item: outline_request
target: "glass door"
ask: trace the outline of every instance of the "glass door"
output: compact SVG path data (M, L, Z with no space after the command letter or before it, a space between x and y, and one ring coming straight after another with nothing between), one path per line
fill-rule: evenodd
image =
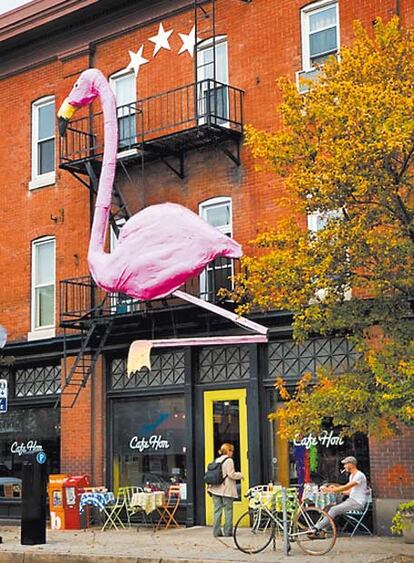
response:
M235 390L209 391L204 392L204 420L205 442L205 467L219 455L218 451L221 445L226 442L233 444L235 448L233 459L236 471L241 471L245 476L245 481L237 481L237 487L239 494L239 499L234 502L234 523L242 513L248 509L248 501L243 497L249 487L248 461L246 389L233 389ZM206 525L213 525L213 510L211 497L206 494Z

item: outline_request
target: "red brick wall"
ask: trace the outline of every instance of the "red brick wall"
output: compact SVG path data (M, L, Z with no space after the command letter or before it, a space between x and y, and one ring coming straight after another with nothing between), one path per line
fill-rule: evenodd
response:
M57 280L87 274L86 256L89 237L89 197L86 189L67 172L57 170L56 185L32 191L27 190L31 175L31 103L44 95L55 94L57 108L68 92L76 77L89 63L88 56L59 59L21 74L0 81L0 264L0 322L7 327L11 341L23 341L30 330L31 240L50 234L56 237L57 263ZM250 4L237 1L217 0L217 34L226 34L228 39L230 84L245 90L245 121L259 128L273 129L279 125L275 107L281 100L274 81L286 73L293 79L296 71L301 70L300 23L300 8L307 3L302 0L255 0ZM287 210L280 204L284 193L283 185L268 173L255 171L249 151L242 149L242 164L238 169L221 151L209 149L192 153L186 160L187 177L181 181L161 163L146 167L143 186L138 173L135 186L128 189L131 207L136 210L146 205L167 200L182 203L197 212L199 202L212 197L229 194L233 199L233 235L246 247L264 223L275 225ZM152 59L153 44L147 39L157 33L158 22L97 45L93 64L109 76L129 64L128 50L136 51L141 44L145 45L144 56L151 62L141 67L137 85L138 98L193 82L193 62L188 53L177 55L181 44L178 33L189 33L193 23L193 11L163 19L165 29L175 29L170 39L171 51L162 50ZM62 411L62 471L94 473L95 481L104 482L104 413L101 384L103 375L98 368L94 387L95 419L91 424L91 384L84 389L74 409ZM340 31L342 45L352 40L352 21L359 17L368 26L377 15L388 19L395 10L396 0L340 0ZM397 489L390 490L388 469L382 461L383 446L371 444L373 483L379 494L397 494ZM388 447L393 459L413 474L412 433ZM414 8L402 1L404 25L414 24ZM54 221L51 216L59 216L64 209L64 221ZM413 494L412 483L407 493Z
M371 439L370 442L370 447L371 479L375 498L414 498L414 429L405 427L401 429L399 436L386 442L377 442Z

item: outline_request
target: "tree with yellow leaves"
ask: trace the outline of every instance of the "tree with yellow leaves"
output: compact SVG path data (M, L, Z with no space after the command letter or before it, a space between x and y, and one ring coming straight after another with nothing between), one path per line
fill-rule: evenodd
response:
M319 431L324 417L330 417L349 434L359 430L381 438L391 435L401 423L412 424L414 420L414 330L413 310L414 296L414 30L402 30L396 17L387 24L377 20L372 37L357 22L353 45L341 49L340 58L332 57L325 62L317 80L309 85L307 95L299 94L296 85L286 78L280 81L283 99L280 109L282 128L272 133L247 128L247 143L255 157L284 179L292 211L286 222L274 225L274 230L261 234L254 242L258 250L257 255L244 258L247 274L237 277L234 296L243 303L238 310L245 313L253 308L289 310L293 313L294 338L302 339L315 334L345 334L356 341L360 357L352 371L339 375L323 371L314 378L307 375L292 395L280 380L276 382L286 407L278 412L282 433L289 438ZM322 228L316 231L306 228L306 215L318 218Z

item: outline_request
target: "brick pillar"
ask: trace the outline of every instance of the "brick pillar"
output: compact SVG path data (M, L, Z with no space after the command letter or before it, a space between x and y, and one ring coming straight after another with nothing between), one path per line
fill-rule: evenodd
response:
M80 394L75 404L72 408L62 408L62 404L67 405L71 397L62 397L61 406L61 472L72 474L91 474L91 418L90 414L91 398L91 381L89 380L87 386L81 390ZM67 358L67 370L69 373L70 368L74 361L74 357ZM62 375L64 372L64 361L62 358Z
M106 405L105 401L106 393L104 363L102 355L101 355L95 367L95 371L92 385L93 401L93 405L91 409L91 462L92 470L91 475L94 483L98 486L106 484L105 458L106 452L105 444L106 440Z
M379 534L390 534L389 527L397 506L402 502L412 500L414 496L414 428L402 427L400 432L396 437L385 442L380 442L370 439L370 469L374 498L374 517L376 525L376 529Z

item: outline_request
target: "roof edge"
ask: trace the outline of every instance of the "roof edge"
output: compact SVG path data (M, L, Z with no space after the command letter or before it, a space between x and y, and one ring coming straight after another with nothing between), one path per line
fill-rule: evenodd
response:
M33 1L4 14L0 15L0 42L6 41L42 26L43 25L77 11L92 5L96 4L101 0L33 0Z

